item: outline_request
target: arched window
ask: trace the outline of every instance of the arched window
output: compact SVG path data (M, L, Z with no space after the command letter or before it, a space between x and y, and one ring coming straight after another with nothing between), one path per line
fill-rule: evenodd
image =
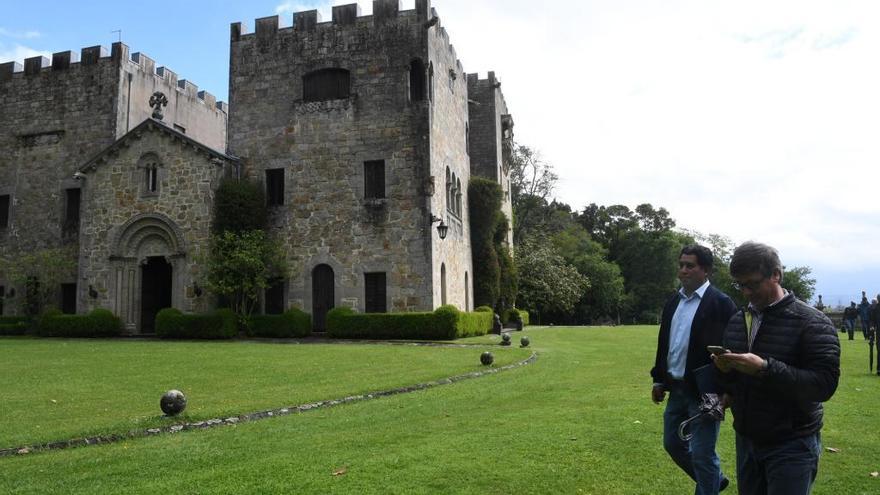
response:
M161 180L160 174L161 168L161 163L158 156L153 153L146 153L139 159L137 167L141 177L141 194L147 196L158 194Z
M455 200L456 212L460 217L462 213L462 191L460 179L457 179L456 188L456 196Z
M409 76L409 83L410 101L422 101L425 97L425 68L423 62L419 59L415 59L410 63Z
M445 186L446 196L446 205L447 209L450 209L451 200L452 184L453 184L452 179L451 172L448 166L446 169L446 182Z
M441 305L447 305L446 275L446 271L445 264L441 264Z
M314 71L303 76L303 101L308 102L314 102L348 98L350 95L350 71L339 68L329 68Z

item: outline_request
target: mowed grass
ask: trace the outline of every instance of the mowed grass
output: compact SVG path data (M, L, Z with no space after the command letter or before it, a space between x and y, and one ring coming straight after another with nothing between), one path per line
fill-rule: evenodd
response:
M311 344L305 345L250 342L183 342L106 340L0 339L0 448L109 433L118 433L187 421L216 418L388 389L423 382L480 369L479 355L484 348L430 348L422 346ZM188 406L179 419L164 418L158 405L161 394L170 389L180 389L188 396ZM529 353L518 348L495 353L499 365L525 359Z
M540 357L533 365L428 390L229 427L132 440L115 444L0 459L0 493L499 493L683 494L693 492L692 483L670 461L661 447L662 407L650 403L648 370L653 358L657 327L531 329L526 332ZM870 472L879 470L880 376L868 375L866 343L843 341L843 375L837 395L827 404L823 446L840 449L838 453L823 452L815 494L880 494L880 478L871 478ZM729 420L723 424L719 447L725 471L734 474L733 437ZM348 395L348 383L337 380L338 396ZM322 379L318 369L306 379Z

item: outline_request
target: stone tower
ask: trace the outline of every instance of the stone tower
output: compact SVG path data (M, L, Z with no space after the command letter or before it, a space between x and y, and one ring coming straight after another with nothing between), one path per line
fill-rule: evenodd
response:
M225 151L227 114L225 105L186 80L179 80L175 74L142 54L129 55L129 48L122 43L114 43L110 52L99 46L85 48L78 52L56 52L50 60L40 56L26 59L24 66L14 62L0 64L0 104L5 111L0 126L0 216L0 250L6 254L67 245L79 250L80 217L90 213L82 206L88 202L89 189L73 176L80 166L150 117L149 96L159 90L169 97L164 119L169 126L219 151ZM69 313L91 307L89 292L102 294L109 289L107 280L97 280L84 273L71 273L67 283L60 288L59 306ZM8 282L0 279L0 287L10 288Z
M246 173L264 182L272 209L273 227L283 239L294 274L276 293L284 305L298 305L313 314L318 329L328 308L343 305L362 311L398 311L431 310L446 302L472 311L472 271L466 195L471 166L467 151L468 89L465 74L428 0L417 0L415 10L401 12L398 0L376 0L372 16L361 16L357 4L333 7L331 22L322 22L317 11L295 12L292 27L279 29L278 16L257 19L255 31L248 34L239 22L231 25L229 152L240 158ZM449 227L446 239L440 239L434 219Z

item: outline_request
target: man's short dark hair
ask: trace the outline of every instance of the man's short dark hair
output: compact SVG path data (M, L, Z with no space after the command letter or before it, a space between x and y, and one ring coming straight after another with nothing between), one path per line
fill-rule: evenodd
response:
M696 244L685 246L681 249L680 255L696 255L698 265L702 267L707 272L711 271L713 265L714 259L713 255L710 249L701 245Z
M765 277L771 277L777 270L782 278L783 268L777 250L771 246L751 241L742 244L735 249L730 264L730 275L736 278L746 276L753 273L759 273Z

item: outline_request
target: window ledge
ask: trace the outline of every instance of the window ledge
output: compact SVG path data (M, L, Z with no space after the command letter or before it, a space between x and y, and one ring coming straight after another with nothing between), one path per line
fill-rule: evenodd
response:
M380 209L385 207L387 203L387 198L368 198L363 200L363 205L368 208L375 209Z
M307 102L302 100L298 100L294 102L294 110L296 114L330 113L336 111L345 111L350 110L357 95L352 94L347 98L319 101L311 101Z

